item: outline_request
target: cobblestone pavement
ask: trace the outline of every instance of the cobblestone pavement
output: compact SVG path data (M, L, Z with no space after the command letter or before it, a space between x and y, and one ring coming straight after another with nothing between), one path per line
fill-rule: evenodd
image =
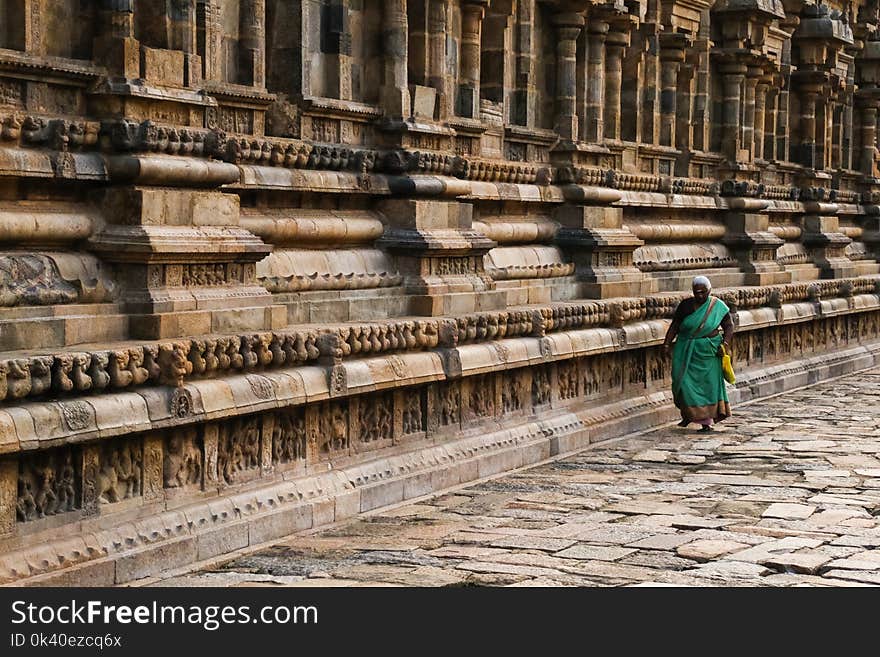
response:
M241 557L221 567L161 581L161 585L249 585L330 586L385 585L434 586L683 585L714 586L880 585L880 368L736 408L733 417L709 435L672 426L594 447L572 456L471 485L437 497L373 515L311 535L291 537L266 550Z

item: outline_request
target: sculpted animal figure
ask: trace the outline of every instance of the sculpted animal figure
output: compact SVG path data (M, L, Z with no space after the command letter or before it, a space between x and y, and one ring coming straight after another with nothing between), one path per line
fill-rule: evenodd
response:
M78 353L73 355L73 367L71 377L74 386L77 391L84 391L89 390L92 386L92 378L86 373L91 363L91 355L87 353Z
M51 388L52 380L52 376L51 372L54 361L54 357L50 356L39 356L31 359L30 365L31 379L31 388L30 395L40 395Z
M107 352L96 352L91 355L91 365L89 371L89 375L91 379L93 389L98 390L103 390L110 384L110 376L107 372L109 364L109 356Z
M119 496L118 492L119 480L117 469L119 458L118 450L113 450L109 458L103 465L97 476L96 487L99 501L103 503L114 503L119 501Z
M144 352L142 348L129 349L129 371L132 377L132 385L139 386L146 382L149 378L149 372L144 366Z
M32 385L30 373L30 362L26 359L14 359L6 362L8 370L7 377L7 397L14 399L20 399L30 394Z
M55 363L53 369L53 388L59 392L68 392L74 388L74 381L70 378L74 363L74 359L72 354L61 354L55 358Z
M128 350L109 352L109 362L108 373L110 377L111 385L115 388L123 388L128 387L131 383L134 375L128 370L130 358Z

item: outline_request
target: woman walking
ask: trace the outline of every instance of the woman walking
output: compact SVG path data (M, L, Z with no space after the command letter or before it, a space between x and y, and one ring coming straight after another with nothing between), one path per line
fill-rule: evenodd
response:
M682 419L678 426L685 427L692 422L702 425L701 431L709 432L713 422L718 422L730 416L730 408L722 371L722 344L730 353L730 344L734 330L728 306L716 297L710 296L711 284L708 278L699 275L692 281L693 297L684 300L678 305L664 342L664 348L667 354L672 353L672 387L675 405L680 410Z

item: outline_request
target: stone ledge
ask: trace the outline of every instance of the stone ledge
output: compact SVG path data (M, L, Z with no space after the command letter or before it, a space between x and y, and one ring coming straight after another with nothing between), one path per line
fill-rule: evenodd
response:
M221 378L188 381L178 389L162 386L68 399L35 401L0 409L0 454L10 454L171 427L189 425L270 410L359 395L370 392L467 377L611 352L622 352L661 344L669 321L660 319L629 323L620 328L593 328L562 331L541 337L518 337L427 351L382 355L338 363L332 366L312 365L276 370L263 370ZM802 322L826 316L816 304L801 304L795 317L789 317L780 309L763 308L758 311L740 311L739 335L765 327ZM865 311L880 307L877 296L865 294L858 310ZM342 389L331 387L331 378L342 377L346 383Z
M168 559L178 566L280 538L291 533L314 528L412 498L586 448L590 443L606 440L668 422L678 416L667 390L579 411L553 411L543 418L531 418L515 427L317 475L295 482L286 482L209 501L199 502L137 522L91 531L84 526L83 533L6 554L0 560L0 581L22 585L61 586L122 584L158 573L166 568ZM880 360L880 342L838 352L830 363L828 357L811 357L790 364L744 372L730 399L739 403L877 365Z

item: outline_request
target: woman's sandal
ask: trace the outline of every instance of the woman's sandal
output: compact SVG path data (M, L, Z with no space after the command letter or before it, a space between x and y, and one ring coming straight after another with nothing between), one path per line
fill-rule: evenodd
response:
M703 425L699 432L711 432L714 430L708 425Z
M686 420L682 420L676 425L679 427L687 427L690 423L690 422Z

